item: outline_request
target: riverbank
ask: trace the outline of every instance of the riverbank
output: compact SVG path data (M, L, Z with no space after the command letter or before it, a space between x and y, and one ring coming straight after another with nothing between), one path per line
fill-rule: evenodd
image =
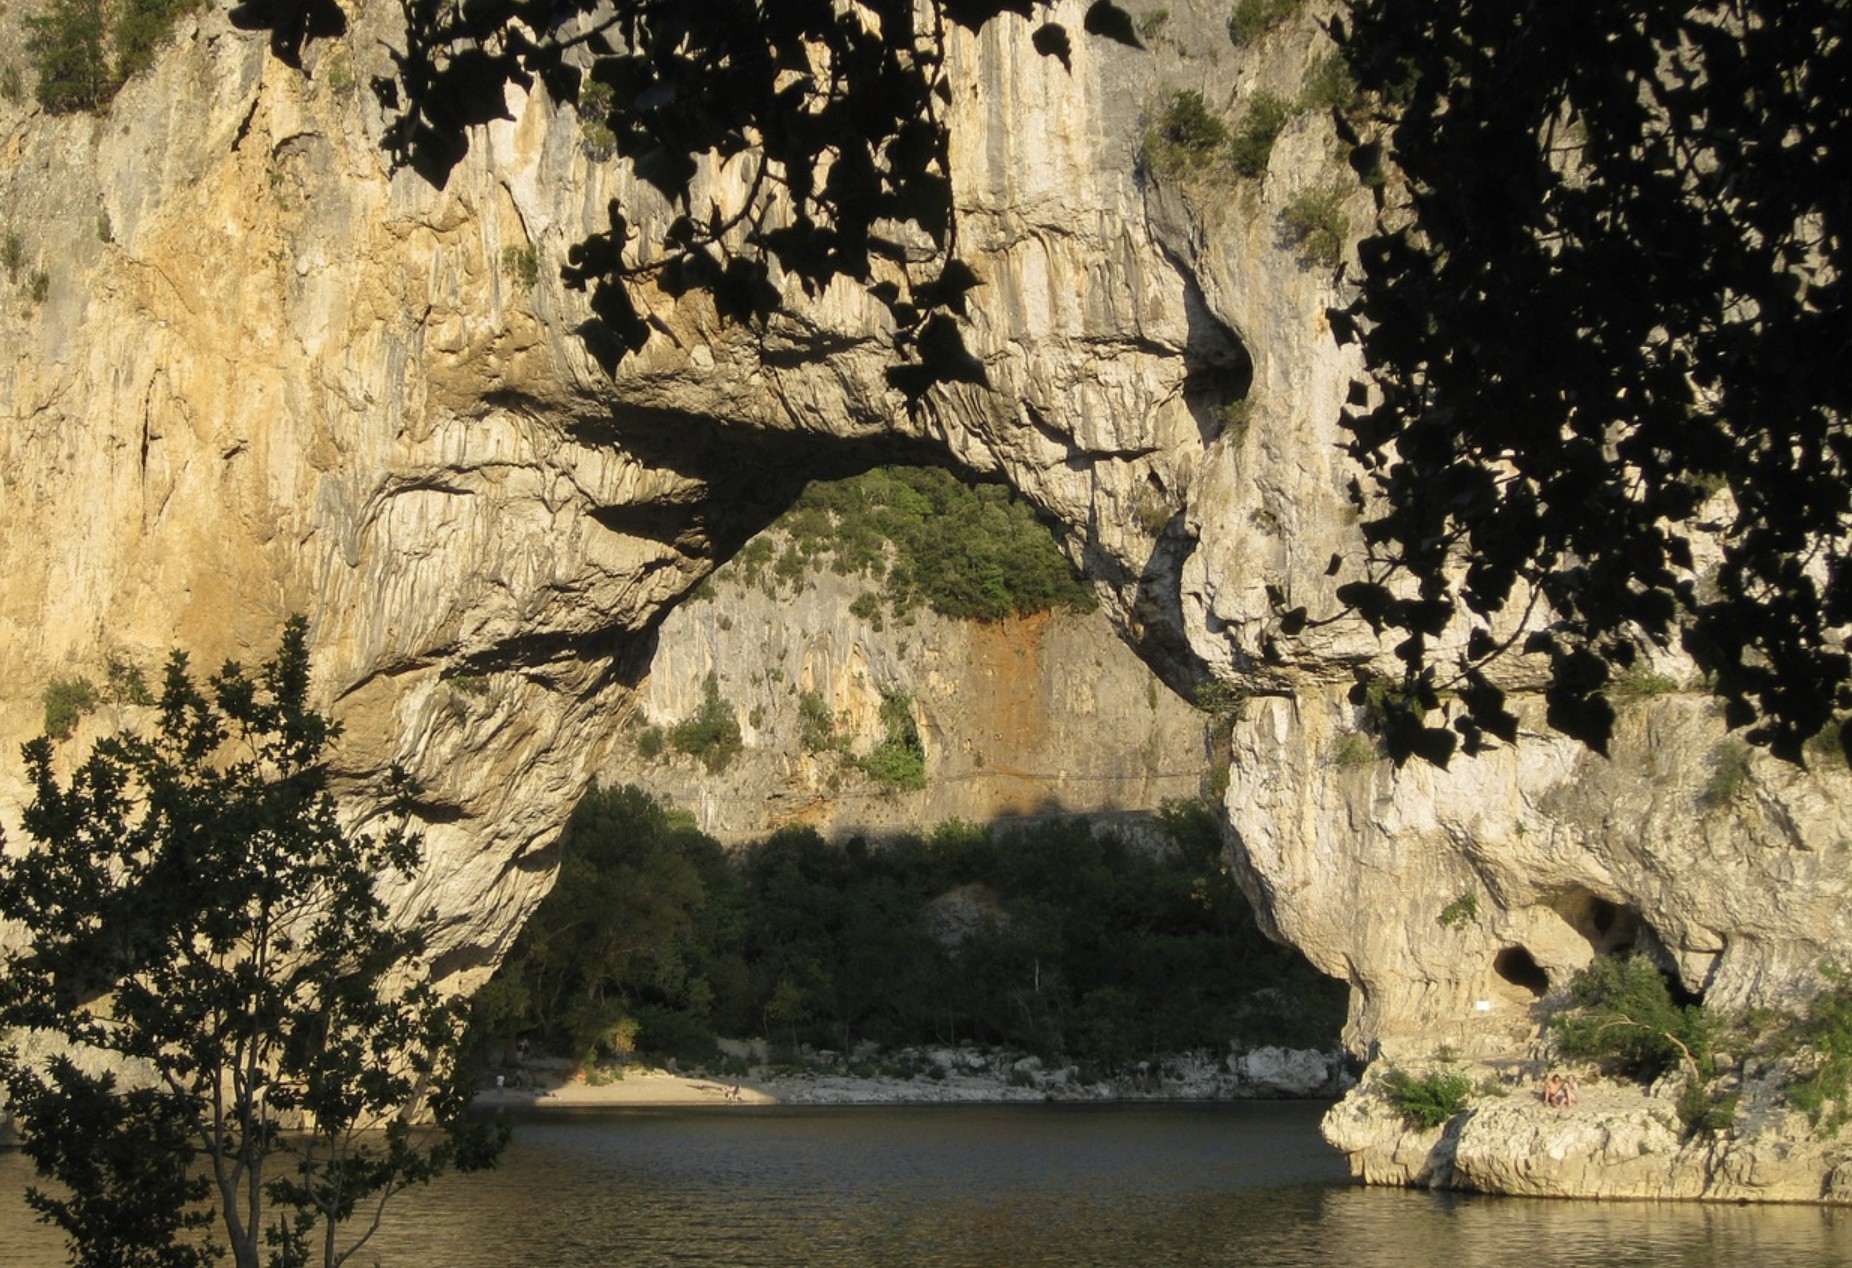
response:
M1541 1073L1522 1062L1457 1063L1446 1068L1465 1074L1475 1089L1462 1109L1442 1125L1425 1129L1409 1125L1385 1085L1386 1066L1378 1062L1323 1119L1324 1139L1344 1154L1354 1177L1367 1184L1542 1197L1852 1205L1852 1141L1842 1131L1820 1130L1787 1102L1783 1078L1728 1079L1728 1122L1717 1127L1695 1123L1682 1103L1683 1075L1675 1072L1648 1087L1582 1070L1576 1106L1546 1106L1540 1093Z
M598 1106L873 1105L1066 1101L1208 1101L1336 1097L1350 1084L1339 1054L1264 1047L1226 1056L1204 1053L1181 1054L1141 1065L1119 1078L1090 1079L1076 1066L1049 1066L1036 1057L966 1048L905 1049L883 1062L883 1072L823 1057L804 1067L755 1066L739 1076L689 1073L632 1063L577 1072L563 1061L532 1061L500 1073L501 1086L486 1086L476 1097L478 1106L573 1109Z

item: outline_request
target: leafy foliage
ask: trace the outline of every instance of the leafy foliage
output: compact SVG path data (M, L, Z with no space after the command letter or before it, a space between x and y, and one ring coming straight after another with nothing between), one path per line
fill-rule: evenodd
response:
M1476 891L1466 890L1448 902L1443 908L1438 917L1438 922L1442 927L1451 928L1462 927L1477 921L1479 910L1478 897Z
M1717 746L1710 755L1711 772L1698 796L1698 804L1702 810L1719 810L1733 803L1751 781L1750 748L1739 741L1725 741Z
M800 744L806 752L819 753L834 751L841 747L842 739L838 731L835 717L822 695L814 691L806 691L801 694L799 702L800 726Z
M662 4L652 0L574 0L537 10L528 0L487 0L460 7L447 0L407 0L407 35L392 78L374 86L392 116L384 141L393 161L441 187L472 144L472 128L507 114L508 88L543 84L553 100L581 105L583 151L591 161L620 160L678 211L657 240L639 241L633 212L613 199L607 229L572 247L562 274L568 285L588 291L595 318L581 329L589 352L610 372L652 337L629 287L650 282L672 295L705 291L724 320L761 324L782 306L774 269L812 295L841 280L859 284L892 318L897 359L887 377L910 403L941 383L985 383L984 367L965 348L959 325L977 275L958 255L945 114L952 92L946 69L948 26L979 30L1003 13L1046 15L1050 0L940 0L848 6L801 0L713 0L699 4ZM343 33L347 22L335 0L279 0L235 6L234 22L270 30L273 53L299 67L307 40ZM1093 0L1082 19L1085 32L1141 48L1131 16L1108 0ZM697 206L697 176L716 170L736 172L737 202ZM1036 51L1068 63L1073 45L1065 27L1043 20L1031 37Z
M1852 1119L1852 980L1837 966L1828 966L1826 984L1811 1002L1798 1034L1801 1042L1810 1053L1811 1069L1790 1085L1788 1096L1791 1103L1808 1114L1815 1127L1831 1133Z
M496 978L494 1026L502 1039L525 1033L542 1047L585 1055L600 1048L604 1028L627 1016L642 1021L636 1043L649 1053L672 1041L691 1059L715 1033L772 1035L846 1050L855 1043L996 1042L1108 1066L1137 1055L1224 1043L1237 1035L1269 1042L1328 1043L1341 1022L1345 993L1289 950L1265 940L1221 862L1221 839L1212 816L1201 807L1171 807L1162 818L1169 849L1157 855L1079 823L1056 822L997 837L958 823L884 843L831 845L807 828L786 829L730 857L686 821L634 789L594 791L578 808L562 841L561 876ZM969 915L958 938L936 932L929 913L950 894Z
M1340 261L1350 225L1341 208L1348 190L1340 183L1330 182L1305 188L1294 195L1282 209L1280 218L1282 237L1297 253L1300 263L1306 267L1335 268Z
M116 87L105 52L105 26L101 0L57 0L46 13L24 19L28 34L24 47L38 74L36 97L42 107L55 114L94 109L112 97Z
M1394 1067L1383 1075L1383 1086L1393 1106L1411 1128L1430 1130L1441 1126L1463 1110L1474 1089L1470 1078L1461 1071L1437 1070L1417 1076L1406 1070Z
M892 791L919 791L926 787L926 765L924 749L913 714L911 696L903 692L883 693L880 715L885 732L883 738L870 753L856 761L856 766L883 787Z
M1711 1051L1721 1021L1698 1005L1677 1005L1672 999L1664 976L1649 958L1636 955L1628 957L1600 956L1571 981L1566 1008L1553 1014L1547 1024L1561 1052L1569 1058L1591 1060L1641 1080L1650 1080L1672 1066L1682 1066L1691 1078L1704 1083L1712 1074Z
M1258 177L1264 174L1274 145L1279 135L1299 111L1295 104L1264 90L1255 94L1228 142L1230 160L1237 172L1248 177Z
M177 18L193 7L197 0L115 0L106 6L101 0L56 0L47 12L24 19L29 34L24 46L38 74L37 100L49 113L60 114L100 109L110 103L125 81L147 67Z
M1457 681L1464 712L1427 743L1433 756L1517 737L1494 666L1512 647L1549 660L1549 724L1605 752L1614 722L1607 684L1636 659L1635 638L1683 646L1714 679L1729 725L1788 760L1852 698L1852 666L1842 634L1852 616L1852 565L1846 554L1852 511L1852 380L1841 371L1852 205L1842 195L1850 141L1842 107L1852 56L1841 0L1747 7L1721 0L1619 6L1580 0L1520 11L1496 0L1359 0L1336 30L1358 84L1375 100L1375 125L1352 134L1360 168L1388 158L1405 196L1382 196L1374 234L1361 247L1361 293L1336 324L1341 336L1359 339L1377 395L1358 394L1344 420L1367 483L1356 488L1373 563L1339 595L1379 629L1395 629L1411 691ZM1691 541L1715 518L1724 557L1713 594L1696 584ZM1437 662L1434 642L1463 620L1467 636L1459 664ZM1518 618L1530 627L1514 641L1498 623ZM1719 480L1730 493L1721 512L1710 497ZM1398 761L1416 750L1403 736L1392 741Z
M79 720L97 707L98 698L95 686L88 678L79 675L67 678L55 678L49 682L43 692L44 720L44 733L54 739L63 740L71 737Z
M279 653L253 676L229 663L201 690L179 652L168 661L154 735L102 738L66 784L56 775L50 741L37 739L24 751L34 795L22 821L36 848L0 858L0 918L21 923L33 941L0 959L0 1029L48 1031L80 1054L92 1050L153 1073L152 1086L126 1089L76 1059L36 1065L11 1048L0 1054L0 1080L17 1109L28 1154L64 1191L35 1195L33 1204L66 1232L79 1262L181 1265L209 1262L194 1234L211 1219L194 1204L213 1194L235 1264L255 1268L267 1242L275 1265L308 1264L314 1231L332 1268L340 1225L360 1225L345 1250L366 1242L390 1196L446 1167L491 1162L497 1144L463 1122L467 1096L447 1070L459 1017L425 982L423 927L395 928L375 890L375 874L414 869L419 845L400 819L375 836L344 831L326 788L325 757L338 729L307 706L306 623L288 624ZM439 1126L414 1130L405 1112L423 1099Z
M1304 0L1237 0L1228 20L1227 27L1230 39L1236 46L1246 46L1259 42L1264 36L1304 8Z
M1144 159L1146 166L1158 174L1171 176L1202 171L1223 156L1231 138L1226 125L1208 109L1200 91L1177 91L1144 139Z
M951 619L990 621L1062 607L1090 611L1096 602L1028 504L1000 485L967 485L939 468L887 467L846 480L812 483L777 526L791 537L789 577L779 560L773 575L794 582L807 567L825 560L840 575L867 575L883 581L886 601L898 616L922 604ZM743 550L739 563L749 578L762 573L774 549L760 538Z
M675 725L668 733L668 740L677 751L694 756L713 774L723 771L743 749L743 734L732 705L721 696L716 673L710 671L704 680L702 703L694 714Z

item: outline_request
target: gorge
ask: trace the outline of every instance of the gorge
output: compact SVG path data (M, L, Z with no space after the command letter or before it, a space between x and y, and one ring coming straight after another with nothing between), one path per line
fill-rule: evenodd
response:
M440 189L392 165L379 144L389 116L366 84L393 73L396 11L356 6L343 39L308 43L299 73L213 8L181 17L169 47L100 114L50 116L20 100L0 100L0 196L21 256L0 306L0 542L0 750L40 732L49 683L186 646L201 664L266 656L285 615L310 618L319 691L346 728L336 777L357 821L395 763L420 781L426 869L396 900L440 912L440 965L460 989L483 979L551 880L547 848L578 794L615 760L676 604L790 505L806 483L894 462L939 463L969 478L1005 482L1050 522L1120 637L1181 698L1217 683L1234 711L1222 798L1230 859L1263 925L1351 988L1346 1045L1383 1063L1522 1056L1535 1034L1534 1003L1601 951L1650 951L1691 995L1719 1008L1796 1005L1852 940L1845 898L1852 784L1843 767L1798 768L1736 746L1685 661L1655 658L1602 757L1549 729L1540 696L1514 694L1521 741L1441 768L1382 757L1349 690L1393 661L1362 621L1284 622L1282 610L1339 611L1331 562L1362 553L1336 419L1361 362L1329 329L1344 283L1282 236L1279 214L1295 194L1348 178L1329 120L1312 111L1287 121L1258 180L1159 174L1140 158L1151 121L1179 90L1231 115L1262 90L1292 99L1323 53L1310 16L1237 49L1211 6L1173 4L1143 50L1077 39L1069 68L1033 49L1030 24L1010 16L951 38L950 138L961 249L978 275L964 336L988 383L942 383L912 407L890 382L892 322L856 287L786 288L784 311L759 326L724 320L704 293L639 286L632 299L657 335L608 376L580 337L588 302L558 279L568 246L601 229L607 200L620 193L643 244L658 241L676 213L626 167L591 158L573 105L514 90ZM1624 1174L1595 1164L1626 1132L1608 1125L1568 1149L1540 1138L1522 1163L1471 1169L1467 1135L1443 1143L1463 1182L1527 1192L1852 1199L1852 1150L1766 1105L1742 1135L1717 1143L1667 1141L1640 1126ZM1435 1182L1434 1142L1357 1103L1334 1134L1369 1179ZM22 772L0 763L0 821L17 841ZM110 701L76 726L79 745L130 715L135 705ZM699 177L716 200L737 194L738 172L720 165ZM1371 194L1352 181L1342 207L1361 225ZM0 47L18 47L20 15L0 14ZM1470 895L1471 919L1440 919Z

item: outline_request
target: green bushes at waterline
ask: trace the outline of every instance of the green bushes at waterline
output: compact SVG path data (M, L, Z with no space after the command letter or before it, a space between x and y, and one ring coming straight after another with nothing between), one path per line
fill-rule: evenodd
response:
M1344 1011L1344 988L1318 974L1295 952L1265 940L1221 863L1221 840L1206 809L1176 805L1161 816L1163 843L1154 851L1076 821L1056 821L997 835L958 823L877 844L858 839L837 846L807 828L789 828L732 855L642 791L595 789L576 809L562 838L559 879L479 1002L479 1027L503 1046L523 1036L539 1049L586 1059L622 1049L699 1060L719 1033L848 1051L856 1044L990 1043L1081 1061L1101 1072L1158 1053L1244 1041L1326 1046L1334 1039Z

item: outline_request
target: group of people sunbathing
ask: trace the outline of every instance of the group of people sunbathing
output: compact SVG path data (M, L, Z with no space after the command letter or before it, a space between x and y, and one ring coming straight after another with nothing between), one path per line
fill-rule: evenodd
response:
M1543 1102L1546 1106L1560 1108L1578 1105L1578 1089L1576 1077L1572 1074L1565 1076L1552 1072L1544 1084L1542 1095Z

